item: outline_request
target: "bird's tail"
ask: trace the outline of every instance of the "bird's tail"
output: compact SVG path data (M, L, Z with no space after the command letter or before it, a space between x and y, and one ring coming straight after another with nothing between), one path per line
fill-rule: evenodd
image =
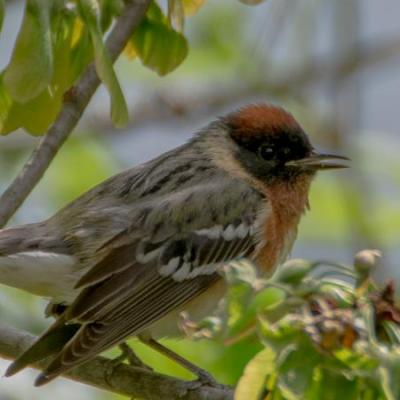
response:
M28 225L24 225L12 228L0 229L0 257L3 257L17 253L26 251L29 249L33 250L38 244L37 241L35 244L35 234L38 229L38 224L30 224Z
M54 324L50 326L48 330L37 339L35 343L31 346L14 361L8 368L5 373L6 377L12 376L29 365L32 365L60 351L69 340L78 330L80 326L79 324L71 324L65 325L61 316Z
M19 226L19 227L0 230L0 283L22 289L34 294L54 299L60 298L64 301L70 295L74 298L73 289L75 282L70 279L76 260L65 252L62 241L56 241L54 237L49 237L48 229L43 223ZM11 376L27 366L35 363L61 350L65 344L77 331L80 325L73 323L66 325L61 315L40 338L10 365L5 376Z

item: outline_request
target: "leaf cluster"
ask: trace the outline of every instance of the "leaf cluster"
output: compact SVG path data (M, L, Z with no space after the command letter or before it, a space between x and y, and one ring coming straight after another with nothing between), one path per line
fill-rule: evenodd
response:
M0 72L0 134L5 135L21 127L32 134L39 135L44 134L61 109L65 93L74 85L89 63L94 62L99 77L108 89L111 102L111 119L117 127L126 125L128 118L128 110L122 90L113 68L113 64L105 44L107 33L124 8L124 2L120 0L26 0L24 15L9 63L4 70ZM197 0L170 0L170 7L167 17L156 2L152 2L145 16L132 36L124 53L130 58L138 58L147 67L162 75L172 72L186 58L188 51L188 45L182 31L185 12L193 13L202 5L203 1ZM5 15L5 2L0 0L0 29Z
M196 326L187 319L182 324L193 337L218 337L227 345L251 337L261 342L263 348L248 364L236 388L235 400L292 400L379 399L400 399L398 376L400 369L400 312L395 302L393 283L379 289L369 276L379 254L375 251L363 251L355 259L354 265L348 266L325 262L311 262L299 259L286 262L269 280L259 279L253 266L245 261L234 262L225 269L230 288L227 302L219 317L209 318Z

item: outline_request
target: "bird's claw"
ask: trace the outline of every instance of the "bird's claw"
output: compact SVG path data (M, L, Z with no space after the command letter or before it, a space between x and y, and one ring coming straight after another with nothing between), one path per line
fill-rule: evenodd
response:
M191 382L193 385L193 389L203 386L208 386L214 388L221 389L225 389L228 387L227 386L216 381L216 379L209 373L203 370L197 372L198 379L195 380Z
M108 362L105 373L105 380L110 384L110 379L114 372L117 367L122 364L127 360L132 367L137 368L143 369L149 371L154 371L151 367L142 362L138 356L134 352L125 342L119 345L121 351L120 355L113 359L109 359Z

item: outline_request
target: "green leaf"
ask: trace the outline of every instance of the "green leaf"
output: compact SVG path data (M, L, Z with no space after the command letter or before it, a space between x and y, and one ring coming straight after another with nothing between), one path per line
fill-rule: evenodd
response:
M13 100L0 80L0 134L7 134L18 128L23 128L33 135L40 135L46 132L57 116L62 104L64 94L75 81L90 60L92 54L88 32L84 29L77 39L73 41L74 33L77 20L76 14L61 8L63 1L53 2L53 12L51 16L51 35L53 58L53 71L50 84L36 96L24 103Z
M229 263L226 267L225 272L225 278L229 284L229 290L226 299L226 308L229 314L227 336L230 337L237 335L247 328L250 323L255 321L255 309L249 309L251 300L254 296L254 290L253 286L256 282L257 276L254 265L248 261L240 260Z
M53 62L50 29L50 17L52 2L45 0L28 0L26 5L24 18L10 62L5 70L4 79L4 84L12 99L21 103L25 103L34 98L44 91L49 84L52 76Z
M3 75L4 74L0 75L0 134L4 134L4 127L6 123L10 109L11 109L13 103L12 100L6 90L4 86L3 79Z
M347 348L343 348L334 352L335 358L350 370L354 373L358 373L358 371L362 371L367 372L376 370L377 366L377 360L366 354L356 352Z
M276 316L279 320L288 309L284 302L286 294L282 289L271 287L265 289L259 292L254 295L254 290L247 284L242 283L241 285L230 286L227 298L227 308L229 312L229 317L226 335L228 342L237 338L243 338L243 333L249 334L253 332L258 325L258 315L261 313L268 316L268 320L272 319Z
M307 391L311 386L316 367L317 367L321 360L321 356L306 338L305 340L300 340L297 345L284 359L277 374L278 376L278 386L284 397L290 400L302 400L307 398L305 395Z
M161 10L154 1L150 7L145 17L134 32L130 42L143 64L157 73L162 76L167 74L177 68L187 56L188 52L188 45L184 36L170 27L168 20L163 14Z
M394 366L392 365L387 367L383 367L383 366L379 368L379 372L381 379L382 387L385 394L387 400L398 400L400 397L400 383L399 379L400 375L400 366L398 365Z
M71 66L71 47L73 36L76 17L75 15L68 13L63 13L59 12L57 13L53 13L51 20L52 31L53 53L54 62L53 69L53 74L51 84L54 95L57 95L59 91L62 95L73 83L74 79Z
M5 118L1 115L4 112L0 111L0 134L7 134L19 128L23 128L32 134L37 135L43 134L56 117L60 109L62 100L60 95L58 98L53 96L49 89L47 89L38 96L24 104L13 102L9 96L8 99L8 107L4 113L5 114ZM1 95L2 91L0 87L0 97L7 97Z
M276 370L276 354L272 348L266 347L253 358L247 365L242 376L237 385L235 392L235 400L251 400L264 398L268 393L268 389L266 385L268 379Z
M93 58L93 47L90 39L90 35L86 25L84 25L81 19L77 18L74 22L72 44L72 49L70 54L70 58L71 62L70 71L71 81L73 81L81 75L85 68L88 64Z
M80 12L82 18L87 25L93 43L96 69L100 79L106 86L109 92L111 99L111 118L116 127L122 127L126 125L129 119L128 109L124 98L123 93L114 71L112 62L103 42L100 24L100 10L99 5L96 0L79 0Z
M313 264L309 261L302 259L291 259L280 266L272 278L273 280L294 285L299 283L311 272L313 268Z
M246 260L239 260L237 261L233 261L228 264L224 271L225 275L225 279L227 280L230 285L245 283L251 286L255 285L258 278L256 270L255 265L250 262Z
M111 24L114 17L120 15L124 7L123 0L99 0L101 11L100 25L103 32L107 31Z
M392 346L390 349L386 347L381 345L375 347L375 351L380 361L379 374L383 391L387 400L398 400L400 397L400 347L396 346Z
M227 306L229 318L228 320L229 336L234 335L240 332L245 328L249 321L249 317L251 317L247 312L249 303L252 297L253 292L251 288L247 285L242 283L230 286L229 291L227 297Z
M262 311L267 308L274 307L280 304L284 301L286 297L285 293L282 289L274 287L268 287L257 293L253 300L252 305L257 311Z
M4 19L5 11L5 0L0 0L0 32L1 32Z
M358 379L348 379L343 375L332 370L322 369L318 369L313 383L308 394L307 398L313 399L324 400L350 399L354 400L358 399L359 388Z
M387 334L389 339L392 344L399 345L400 343L400 327L396 323L389 321L383 321L382 324Z

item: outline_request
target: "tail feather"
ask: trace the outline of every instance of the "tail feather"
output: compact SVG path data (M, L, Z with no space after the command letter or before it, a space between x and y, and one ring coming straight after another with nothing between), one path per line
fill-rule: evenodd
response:
M77 341L73 339L67 344L63 348L46 368L39 375L35 381L35 386L41 386L46 384L60 375L85 362L91 359L103 349L96 347L97 342L102 336L104 329L108 328L102 324L92 323L85 326L81 326L78 335L81 340Z
M54 354L59 352L78 330L80 326L79 324L70 324L66 325L63 323L61 324L57 321L41 336L37 340L34 344L30 347L11 364L7 369L4 376L8 377L14 375L26 367L44 359Z

